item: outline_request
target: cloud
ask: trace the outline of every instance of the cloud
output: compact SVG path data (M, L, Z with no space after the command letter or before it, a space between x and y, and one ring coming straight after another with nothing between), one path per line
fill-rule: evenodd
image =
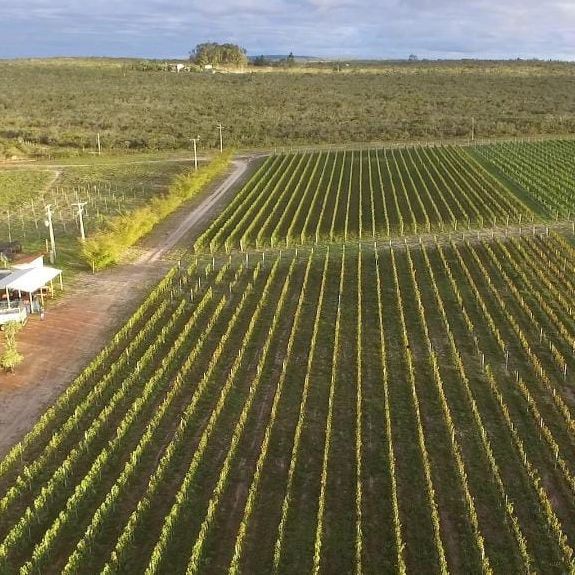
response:
M20 55L50 55L56 45L73 55L102 54L103 46L109 46L109 55L122 56L178 57L184 55L196 44L207 40L237 42L253 53L278 52L324 56L348 56L380 58L405 56L413 52L423 57L440 58L460 54L470 57L530 57L575 59L575 4L562 0L535 1L531 0L434 0L256 0L221 0L210 2L198 0L95 0L21 0L0 5L0 57L12 57Z

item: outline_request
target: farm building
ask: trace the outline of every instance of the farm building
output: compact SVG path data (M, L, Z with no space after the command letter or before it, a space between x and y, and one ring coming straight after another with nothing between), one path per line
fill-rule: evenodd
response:
M44 298L54 292L54 280L59 280L60 289L63 289L62 271L52 267L44 265L43 254L20 257L13 264L11 269L0 271L0 307L5 308L24 307L28 313L39 312L44 305Z

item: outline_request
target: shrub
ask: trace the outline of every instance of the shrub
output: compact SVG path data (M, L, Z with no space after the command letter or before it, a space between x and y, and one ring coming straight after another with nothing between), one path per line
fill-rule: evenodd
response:
M177 176L166 194L152 199L144 206L129 213L108 219L105 223L105 229L84 241L82 247L82 254L87 263L92 267L93 271L100 270L117 262L126 249L132 246L140 239L150 232L154 226L174 211L184 202L198 194L204 186L224 171L229 163L231 151L213 160L210 164L190 173Z

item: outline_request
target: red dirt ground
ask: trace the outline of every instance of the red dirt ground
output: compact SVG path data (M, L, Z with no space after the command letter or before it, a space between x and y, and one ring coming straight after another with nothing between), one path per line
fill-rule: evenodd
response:
M235 160L235 170L219 186L204 197L185 208L159 226L143 243L143 253L136 263L124 264L97 274L83 273L74 278L73 285L67 285L64 276L64 296L47 302L44 321L35 313L17 337L19 351L25 358L14 374L0 373L0 458L4 457L11 447L21 439L39 417L53 402L129 317L156 283L163 277L173 263L162 259L165 253L210 217L212 209L221 207L229 193L238 188L238 183L247 170L249 160Z
M40 415L66 387L136 308L151 286L163 276L169 267L164 261L149 265L123 265L97 275L86 275L79 278L62 299L53 302L47 300L44 321L35 313L17 337L19 348L25 359L14 374L0 374L0 456L5 455L9 447L18 441ZM64 292L68 288L64 282Z

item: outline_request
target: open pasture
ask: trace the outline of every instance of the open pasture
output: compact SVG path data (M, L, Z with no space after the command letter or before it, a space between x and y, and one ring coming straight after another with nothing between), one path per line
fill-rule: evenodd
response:
M18 204L36 195L37 192L49 184L51 177L49 172L30 170L0 170L0 196L2 208L6 208Z

